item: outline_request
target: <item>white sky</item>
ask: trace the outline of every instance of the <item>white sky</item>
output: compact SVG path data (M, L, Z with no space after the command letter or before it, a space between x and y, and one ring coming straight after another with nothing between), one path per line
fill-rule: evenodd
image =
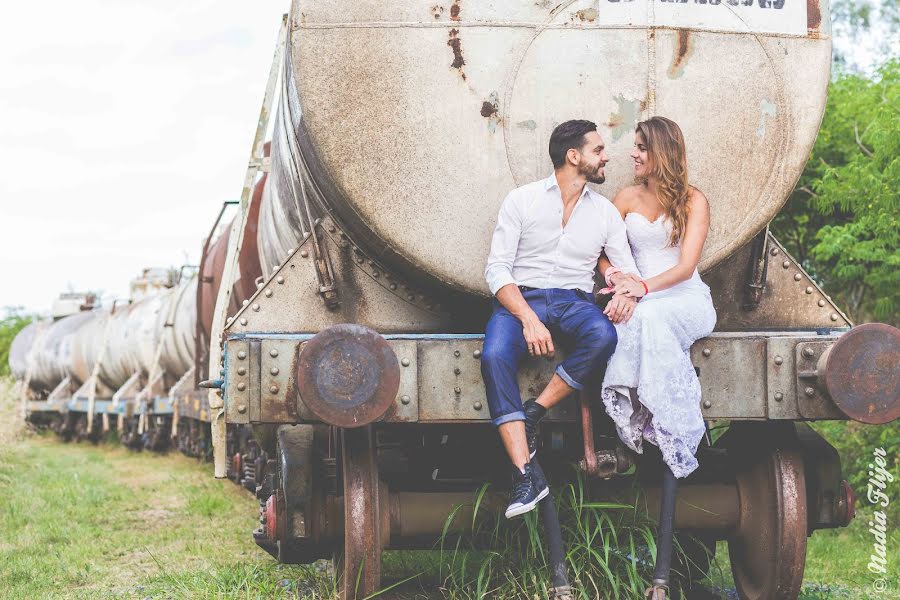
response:
M0 307L19 306L44 313L61 290L101 290L107 295L127 297L128 283L145 266L178 266L199 261L201 239L211 226L222 200L238 198L281 18L290 0L77 0L46 0L39 2L3 2L0 8L0 161L4 171L0 185Z
M105 297L127 297L129 281L144 267L198 263L200 244L223 200L238 198L282 13L289 9L289 0L44 0L40 2L3 2L0 8L0 159L4 172L0 184L0 307L23 306L29 311L46 312L60 291L102 290ZM865 62L878 36L853 44L855 61Z

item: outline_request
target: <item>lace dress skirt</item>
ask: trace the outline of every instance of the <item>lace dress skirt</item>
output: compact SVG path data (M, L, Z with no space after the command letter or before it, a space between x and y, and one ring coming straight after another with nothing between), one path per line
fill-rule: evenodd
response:
M664 460L677 478L684 478L697 468L698 463L694 455L705 432L705 426L701 411L701 390L689 353L693 342L711 333L716 323L716 315L708 288L695 273L694 277L671 288L650 294L639 302L631 319L623 324L617 324L618 344L608 364L601 390L602 400L608 413L615 423L619 436L627 446L639 453L643 453L642 444L644 439L659 447Z

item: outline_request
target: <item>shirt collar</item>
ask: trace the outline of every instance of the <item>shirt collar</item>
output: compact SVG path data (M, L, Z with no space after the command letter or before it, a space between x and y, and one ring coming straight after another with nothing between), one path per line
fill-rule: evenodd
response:
M549 191L554 188L560 189L556 176L555 171L550 174L550 176L544 180L545 190ZM585 185L582 192L581 197L583 197L591 192L589 185Z

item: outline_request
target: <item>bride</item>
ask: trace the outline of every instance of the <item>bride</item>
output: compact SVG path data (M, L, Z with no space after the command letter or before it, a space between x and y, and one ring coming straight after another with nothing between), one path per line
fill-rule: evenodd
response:
M711 334L717 319L708 287L701 279L696 268L709 230L709 204L703 193L688 183L685 145L680 126L665 117L654 117L637 124L633 154L636 184L620 191L613 201L625 221L629 244L642 279L620 273L604 256L599 266L616 292L639 300L630 316L620 303L611 303L605 311L616 324L618 343L610 359L601 388L602 400L624 444L641 454L643 439L659 447L664 461L658 552L652 588L647 589L648 598L663 598L668 583L673 518L677 479L686 477L699 466L694 454L706 430L700 407L701 387L688 353L694 341Z

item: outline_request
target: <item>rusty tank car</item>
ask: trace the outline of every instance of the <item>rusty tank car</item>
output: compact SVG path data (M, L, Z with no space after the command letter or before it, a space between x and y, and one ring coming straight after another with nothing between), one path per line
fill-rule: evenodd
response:
M713 226L699 267L713 292L719 319L717 330L691 350L703 389L704 418L731 422L727 433L699 450L700 469L679 490L676 527L709 541L728 539L738 594L743 598L795 598L800 591L808 536L818 529L847 525L853 514L853 499L834 449L803 422L847 418L879 424L898 417L897 382L886 375L898 364L898 330L878 324L856 327L768 231L767 225L785 203L809 156L824 109L831 64L830 18L827 2L696 3L587 1L552 3L294 1L288 18L267 182L258 208L256 240L234 241L225 273L255 241L264 281L237 313L225 312L230 286L220 287L221 346L211 348L210 372L221 372L210 397L217 476L227 470L227 424L248 424L272 462L259 491L262 524L253 537L281 561L300 562L342 554L345 596L377 591L383 548L432 547L452 507L470 502L483 482L502 481L507 467L490 423L479 363L489 293L482 275L499 203L507 191L551 172L545 144L555 124L572 117L602 123L611 159L601 192L610 197L631 179L628 152L636 121L658 113L678 121L686 135L692 181L710 198ZM565 465L578 461L592 479L613 478L591 488L596 497L621 495L635 477L650 499L658 496L654 466L622 450L591 397L572 397L550 412L541 433L544 471L563 474ZM535 359L519 374L523 397L535 396L552 375L552 364ZM636 461L636 475L620 476Z
M700 265L719 316L716 331L691 349L702 387L704 418L729 425L724 435L698 449L700 468L679 487L675 526L714 550L715 540L727 540L738 594L743 599L796 598L801 586L808 536L817 530L848 525L855 503L835 450L805 422L840 418L880 424L900 417L896 371L900 350L899 330L880 324L855 326L768 231L768 224L786 201L809 156L824 109L831 64L830 16L827 2L676 2L597 0L522 3L294 1L283 23L236 216L221 236L207 238L198 272L163 292L194 315L178 321L193 331L187 352L182 334L145 331L143 344L110 325L116 317L96 310L24 331L11 358L31 419L52 414L61 431L113 428L144 441L155 430L191 455L213 454L215 477L230 477L257 493L262 521L252 538L281 562L299 563L340 556L343 599L377 592L384 548L432 548L453 508L470 502L483 483L503 481L508 468L489 418L479 362L490 297L482 273L500 201L507 191L551 172L545 144L554 126L567 118L588 118L600 124L612 159L600 192L609 197L630 181L629 151L636 121L658 114L677 120L685 132L692 182L705 191L712 207L712 226ZM584 471L593 497L627 499L637 483L651 506L658 501L659 466L622 448L598 401L583 393L555 406L541 426L542 463L552 480L571 472L573 462ZM91 343L58 342L59 356L82 356L51 368L38 367L40 339L70 319L74 333L92 328ZM519 374L523 397L535 396L552 375L552 363L534 359ZM181 309L155 299L156 328L172 329ZM272 114L271 145L264 142Z

